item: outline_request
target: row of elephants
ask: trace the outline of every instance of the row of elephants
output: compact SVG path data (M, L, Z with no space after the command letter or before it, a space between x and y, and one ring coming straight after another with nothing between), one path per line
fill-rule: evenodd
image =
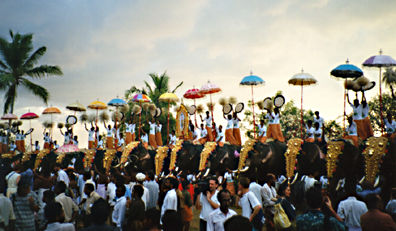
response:
M265 143L252 141L249 149L246 153L246 144L242 148L234 145L214 146L212 152L207 157L204 171L214 175L222 175L228 170L240 170L245 165L244 171L237 172L251 178L257 179L259 183L263 183L268 172L277 175L290 175L290 168L300 176L305 175L323 176L332 175L329 179L329 192L334 191L340 179L345 179L345 184L356 185L365 176L369 178L368 165L376 164L370 168L379 169L374 171L375 176L380 176L379 184L385 193L390 192L392 187L396 187L396 139L384 139L379 144L383 146L382 155L377 155L378 143L366 141L359 148L346 141L342 140L336 141L340 145L339 155L330 152L330 143L302 143L294 161L287 172L286 164L287 160L285 153L290 152L290 142L287 144L276 141ZM21 159L27 165L39 172L48 173L52 171L53 167L58 160L65 168L72 165L77 172L82 172L89 165L86 161L90 161L96 170L106 172L104 161L108 155L106 150L93 151L91 159L87 158L88 153L80 152L64 154L62 159L54 152L42 154L32 154L28 156L21 154L8 159L2 158L2 163L10 163ZM175 165L178 172L197 174L202 168L202 154L206 147L186 142L179 142L179 149L173 150L175 154L172 161L172 149L164 151L165 155L160 164L164 175L169 174L169 166L172 165L171 170ZM127 155L127 159L122 160L126 153L115 152L110 161L112 167L121 167L128 173L158 169L158 150L148 150L139 143ZM332 160L334 168L329 171L328 167ZM367 157L374 156L372 162L367 161ZM240 158L246 159L241 167ZM365 187L372 187L374 184L365 184ZM36 158L41 158L37 162ZM248 155L243 157L244 153Z

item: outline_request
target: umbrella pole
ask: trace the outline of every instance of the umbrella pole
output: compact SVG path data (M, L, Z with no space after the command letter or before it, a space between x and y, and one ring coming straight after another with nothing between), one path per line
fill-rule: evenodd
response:
M32 142L32 131L30 134L30 139L31 153L33 151ZM31 130L31 120L29 120L29 125Z
M169 125L170 111L169 110L170 106L170 102L168 99L168 108L167 123L167 143L168 145L169 137Z
M211 93L210 96L210 107L212 119L212 126L214 122L213 111L213 107ZM216 129L215 127L214 129Z
M118 107L116 106L115 121L115 133L116 131L115 138L115 147L117 150L118 138L117 123L117 117L118 111Z
M252 106L253 118L253 125L254 139L256 138L256 129L255 120L254 105L253 89L253 85L251 85L252 102Z
M196 109L194 113L195 121L195 127L199 127L197 125L196 113ZM196 99L194 99L194 105L196 108Z
M382 97L382 93L381 72L382 68L380 66L379 69L379 94L380 108L381 124L381 134L384 134L384 125L383 112Z
M97 146L97 142L98 142L97 139L97 134L98 128L97 130L98 126L97 124L98 116L98 109L96 109L96 113L95 126L96 127L95 130L95 140L96 142L95 142Z
M346 112L346 90L344 86L344 106L343 121L343 130L344 134L346 130L345 118Z
M139 114L139 125L138 134L139 138L137 139L141 140L141 135L140 137L141 129L141 119L142 109L141 112ZM140 104L141 109L142 107L141 102Z
M300 123L301 121L301 127L300 125L301 129L301 139L303 139L303 85L301 85L301 119Z

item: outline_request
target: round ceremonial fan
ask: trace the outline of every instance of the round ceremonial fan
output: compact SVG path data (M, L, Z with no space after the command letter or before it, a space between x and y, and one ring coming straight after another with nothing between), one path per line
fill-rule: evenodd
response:
M196 106L194 105L190 105L192 106L188 107L188 112L190 115L194 115L196 111Z
M162 112L163 111L159 108L157 108L156 111L155 117L157 118L161 116Z
M283 95L277 95L274 99L274 103L275 107L278 107L279 108L283 106L285 102L285 99Z
M238 113L242 112L244 108L244 104L241 102L239 103L235 106L235 112Z
M363 86L361 90L363 91L367 91L370 90L375 87L376 84L375 81L371 81L373 82L370 82L364 86Z
M272 102L271 103L271 99L272 98L268 97L263 100L264 108L265 109L270 109L271 106L270 106Z
M223 113L226 114L230 114L228 113L232 112L233 109L232 104L225 104L223 107Z
M66 119L66 124L68 124L73 125L77 123L77 117L73 115L69 115Z
M155 110L150 110L150 114L152 117L156 117L157 112L156 108Z

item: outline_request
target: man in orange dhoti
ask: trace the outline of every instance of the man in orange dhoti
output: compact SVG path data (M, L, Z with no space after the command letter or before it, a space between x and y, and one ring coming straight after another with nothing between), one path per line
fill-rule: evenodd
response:
M173 129L172 132L170 135L170 137L168 145L171 150L176 144L177 138L175 134L175 132Z
M200 117L202 122L205 122L206 127L205 127L207 131L207 141L214 141L213 135L212 124L212 118L209 113L209 111L206 111L206 117L204 120L201 115L201 117Z
M227 121L227 126L225 132L225 141L226 141L233 145L237 145L237 143L233 134L233 122L232 115L230 114L228 114L226 119L225 115L223 115L224 117Z
M86 126L85 124L85 128L87 132L88 131L88 149L94 149L95 147L95 140L94 136L95 132L95 129L92 125L90 130L88 130Z
M218 145L218 146L222 147L224 146L225 136L224 132L222 130L222 126L221 124L217 130L217 134L216 141Z
M371 136L373 136L373 132L370 121L368 117L369 107L365 99L364 94L362 96L362 101L360 104L358 99L356 98L352 104L349 99L349 95L347 93L347 98L348 102L353 110L353 119L356 124L358 137L364 140Z
M51 140L48 132L47 131L44 135L44 149L49 149L50 147L50 140Z
M267 139L271 138L275 140L277 140L281 142L285 142L285 140L283 134L281 130L280 123L280 116L279 109L277 108L275 108L273 113L269 108L266 117L269 121L268 123L267 134Z
M149 133L149 145L153 147L155 149L157 149L156 136L155 138L156 128L156 124L153 118L151 122L149 121L150 128Z
M344 137L344 139L351 140L356 147L360 146L359 145L358 140L357 130L357 126L355 122L354 122L352 117L348 117L349 126L347 128L347 133L348 135Z
M162 135L161 133L162 129L162 124L160 124L159 120L157 120L156 129L156 133L155 135L157 146L163 146Z
M141 131L141 141L143 145L147 150L148 147L148 143L149 139L147 134L142 128Z
M112 130L111 125L109 125L107 126L106 141L106 148L109 149L114 149L113 136L113 128Z
M266 135L267 129L264 123L264 120L262 119L261 118L260 123L258 126L258 140L263 143L267 142L266 141L266 137L267 139Z
M320 143L321 141L322 143L322 138L323 134L322 130L320 126L320 123L316 122L315 121L314 128L315 126L314 135L315 141Z
M236 145L241 146L241 136L239 126L239 122L241 121L238 117L236 112L234 112L233 115L233 134L235 141Z

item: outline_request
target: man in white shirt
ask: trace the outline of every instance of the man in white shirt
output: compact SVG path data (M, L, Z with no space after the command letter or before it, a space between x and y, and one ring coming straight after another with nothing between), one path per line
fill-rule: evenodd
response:
M262 200L262 196L261 192L262 190L262 186L261 186L257 183L255 178L253 177L250 178L251 182L249 186L249 191L253 192L258 200L260 204L261 206L263 202Z
M71 198L65 195L66 186L64 182L62 181L61 181L56 184L54 191L57 196L55 197L55 201L59 202L62 206L64 213L65 218L65 222L73 222L75 218L78 213L78 207Z
M1 193L0 194L0 223L2 223L2 225L0 225L0 231L9 230L13 230L14 225L13 225L15 220L15 216L13 211L13 207L10 199L4 196L3 192Z
M64 217L62 206L59 202L55 202L47 204L44 210L46 219L48 220L47 229L46 227L45 231L74 231L75 229L73 224L69 223L60 223L63 221Z
M157 182L156 182L154 178L154 174L151 170L147 175L146 180L144 183L144 186L148 189L149 193L149 199L147 202L147 209L154 208L156 207L158 199L159 191L159 186Z
M229 208L229 206L232 200L231 199L231 195L229 191L225 189L223 189L217 194L217 198L220 203L220 207L215 210L211 213L209 215L207 222L207 231L224 231L224 227L223 225L226 220L234 215L237 215L237 213Z
M123 184L121 184L117 186L116 193L117 198L118 198L115 204L114 209L112 215L112 221L116 226L119 230L122 230L122 226L124 221L126 208L126 203L127 201L125 196L126 188Z
M263 199L263 206L269 209L274 213L275 212L273 207L275 204L277 200L277 195L275 187L276 178L274 174L269 173L266 177L267 178L267 182L265 183L261 189L261 195Z
M261 208L262 208L253 192L249 192L249 181L250 180L245 177L241 177L239 181L238 188L238 195L240 196L239 205L242 209L242 216L246 217L247 218L251 221L252 221L254 217L258 214Z
M61 165L60 163L56 163L54 169L54 170L57 174L57 182L63 181L66 185L68 188L69 184L69 178L66 172L62 169L61 170Z
M320 111L315 111L314 115L315 114L313 121L315 123L319 123L319 128L322 128L324 124L324 120L323 117L320 117L319 112Z
M145 205L145 206L146 211L148 207L147 206L150 199L149 197L150 195L149 191L143 184L146 178L145 174L141 173L137 173L139 174L136 174L136 178L137 184L141 185L142 186L144 190L143 194L142 199ZM133 186L130 188L133 189ZM131 190L132 192L134 191L132 190Z
M365 203L356 199L355 194L352 189L347 191L352 191L348 193L349 197L339 203L337 213L344 222L350 231L361 231L360 218L362 215L368 211L367 207Z
M197 210L201 210L200 215L200 229L201 231L205 231L207 227L207 221L209 217L209 214L219 207L220 204L217 198L218 190L217 192L218 182L216 178L210 178L209 181L209 191L205 192L201 192L199 196L197 197L195 205Z
M177 195L176 190L178 187L179 183L177 179L172 177L166 179L166 184L170 184L171 189L167 192L162 205L161 210L161 218L160 220L162 224L162 218L166 210L173 210L178 211L178 199Z

